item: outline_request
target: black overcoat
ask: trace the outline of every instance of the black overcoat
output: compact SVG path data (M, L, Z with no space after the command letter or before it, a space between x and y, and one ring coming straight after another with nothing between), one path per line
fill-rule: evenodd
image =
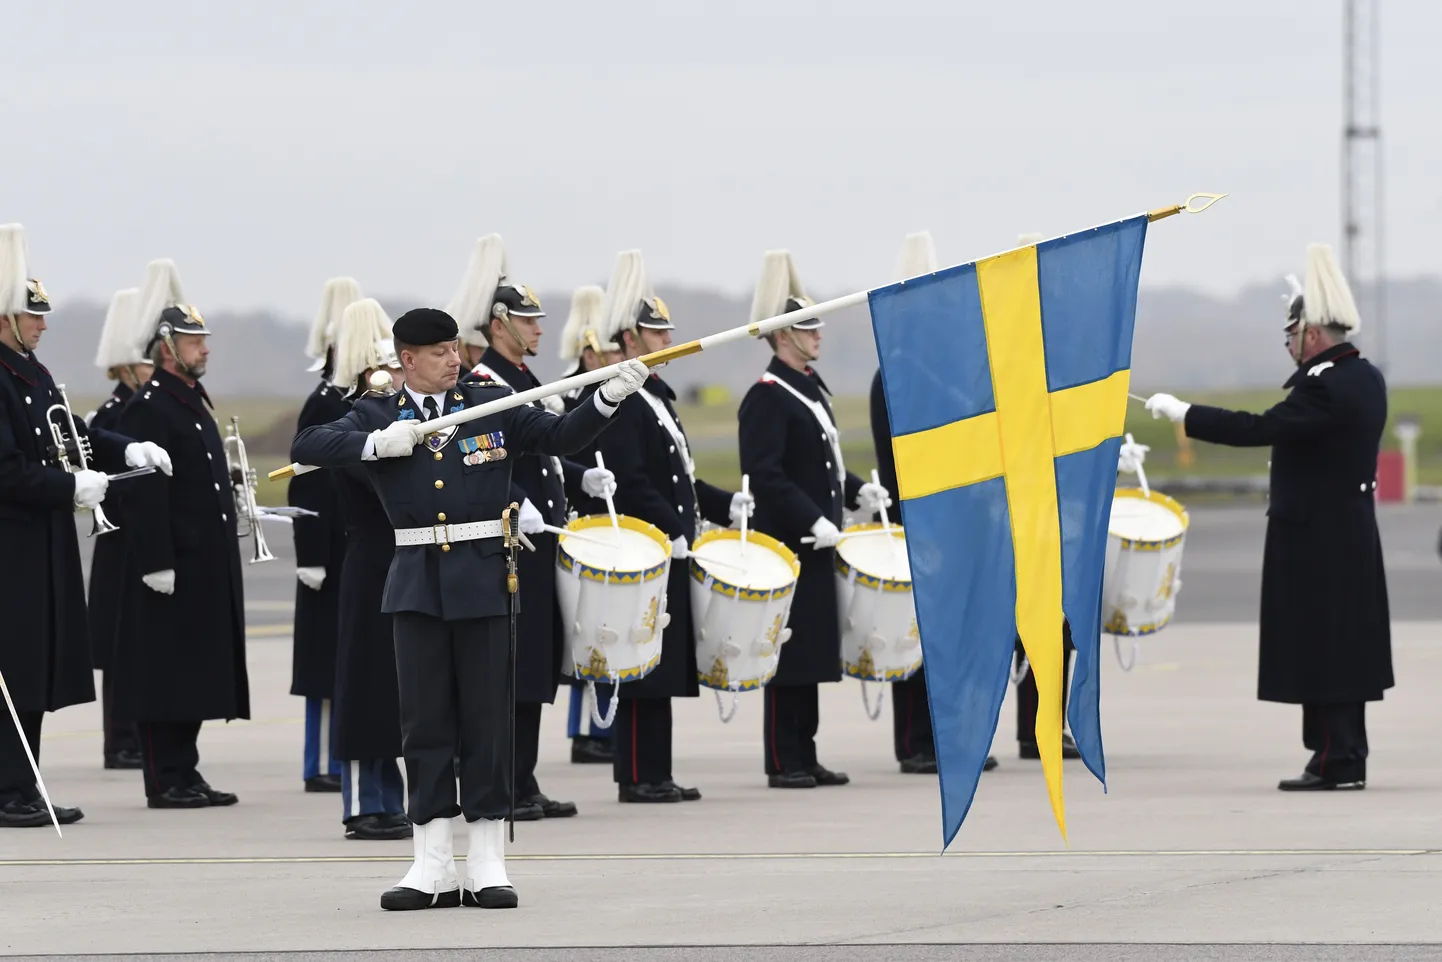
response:
M319 591L311 589L296 579L291 694L311 698L332 698L334 691L338 626L339 570L346 546L345 525L338 512L332 472L318 471L292 477L288 487L288 504L318 512L318 517L296 517L292 526L297 567L323 567L327 574ZM323 381L308 397L298 417L297 432L313 425L328 423L344 416L350 409L341 390Z
M552 704L562 676L565 641L556 595L557 569L557 536L545 532L527 535L536 550L522 552L517 565L521 606L518 622L517 698L518 702ZM579 495L579 485L585 466L556 456L526 455L512 459L513 499L529 499L550 526L562 527L566 524L568 495ZM539 387L541 383L529 368L516 366L493 348L488 348L467 380L483 381L498 378L517 393ZM548 408L539 400L531 405L540 411Z
M5 586L6 598L0 634L0 668L18 711L53 711L94 700L95 695L74 502L75 478L56 461L45 411L61 401L50 373L33 355L24 356L0 344L0 547L0 583ZM90 468L112 472L124 470L124 448L129 439L101 430L88 431L80 413L73 414L78 433L90 437L96 459ZM12 724L0 704L0 725ZM88 529L91 522L87 512L78 520Z
M1383 555L1375 515L1376 467L1387 411L1386 387L1381 373L1346 342L1308 361L1286 382L1287 398L1260 415L1192 404L1185 417L1186 434L1195 439L1234 446L1271 446L1270 491L1262 576L1258 696L1261 701L1318 704L1376 701L1394 684L1390 642L1390 621Z
M174 570L175 591L167 596L142 585L124 593L116 652L117 700L123 715L145 721L193 721L250 718L244 620L244 601L235 501L223 442L204 387L158 368L122 411L119 427L127 436L161 445L169 454L174 471L170 478L159 472L133 481L121 503L124 522L130 529L126 567L137 585L144 574Z
M756 500L753 528L784 542L800 559L801 569L788 622L792 635L782 648L778 669L770 684L801 685L841 680L840 636L834 548L819 549L799 542L822 516L841 528L845 507L855 507L862 480L853 473L839 474L831 444L811 408L780 385L764 378L749 389L738 410L740 460L743 473L749 474L751 491ZM824 383L814 371L798 372L774 357L766 370L771 379L784 381L808 398L820 403L835 424Z
M306 428L292 441L291 460L321 467L364 466L394 529L407 529L498 520L512 499L511 466L514 457L527 453L564 454L582 447L612 422L593 402L561 417L524 405L463 423L434 450L423 444L409 456L362 461L369 434L400 420L419 420L422 413L407 389L391 397L361 397L348 415L333 423ZM395 549L382 600L382 612L413 612L448 621L509 615L510 599L506 586L506 556L501 537L455 542L446 552L437 544L409 545ZM507 395L510 389L490 383L459 383L446 393L445 415Z
M597 440L593 450L602 454L606 467L614 473L617 490L613 499L617 512L651 523L672 539L684 535L689 545L695 541L699 516L720 526L729 524L732 494L698 479L693 485L682 454L674 438L647 400L639 392L623 400L612 428ZM619 685L620 698L696 697L699 693L696 652L691 617L688 562L672 561L667 588L667 611L671 618L663 633L661 661L646 678ZM662 403L684 435L684 429L674 409L675 392L654 373L641 388Z
M109 670L115 646L122 596L126 588L123 582L127 527L119 526L117 530L96 539L93 548L88 589L88 622L92 664L95 669ZM92 430L115 431L123 406L134 393L124 382L116 382L111 396L94 412L88 423ZM101 509L117 525L121 515L120 501L126 486L122 480L109 488Z
M346 546L336 575L339 588L339 625L334 687L335 755L350 761L400 757L402 748L392 616L381 611L381 600L395 548L394 531L364 469L358 465L321 472L331 476L344 526Z

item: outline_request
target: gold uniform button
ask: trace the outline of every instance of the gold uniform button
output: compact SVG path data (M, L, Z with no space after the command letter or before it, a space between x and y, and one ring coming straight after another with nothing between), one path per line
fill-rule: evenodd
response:
M452 549L449 543L440 545L443 552L448 552Z
M437 521L442 522L446 522L446 516L444 512L437 513Z
M433 456L434 460L442 460L442 452L436 451Z
M436 489L444 489L444 481L439 479L435 481L434 485Z

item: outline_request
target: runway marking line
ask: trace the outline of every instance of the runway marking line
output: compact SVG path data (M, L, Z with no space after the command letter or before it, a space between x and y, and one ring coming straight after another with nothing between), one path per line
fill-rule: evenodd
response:
M829 853L737 853L555 854L507 855L507 861L528 862L569 862L787 860L990 859L1049 859L1171 857L1236 857L1405 856L1442 855L1442 849L1410 849L1144 850L955 852L946 854L923 852ZM190 865L326 864L345 863L401 863L413 861L409 856L356 855L348 856L204 857L0 859L0 867Z

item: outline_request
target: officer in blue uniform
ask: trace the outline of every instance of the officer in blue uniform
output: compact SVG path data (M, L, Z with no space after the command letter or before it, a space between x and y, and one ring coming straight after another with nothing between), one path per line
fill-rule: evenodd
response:
M395 347L405 372L405 387L392 398L362 398L342 420L305 429L292 441L293 460L323 467L364 463L394 529L397 548L382 597L382 610L393 616L403 745L415 861L404 878L380 899L384 909L405 910L466 904L489 908L514 908L519 900L505 873L503 829L513 796L507 767L512 733L510 635L513 596L507 590L508 564L500 517L512 502L511 457L528 453L564 455L585 445L607 426L619 403L643 383L647 369L637 361L600 387L591 403L561 417L524 405L427 435L424 422L502 397L510 391L495 384L459 384L458 326L445 311L423 308L407 312L393 324ZM464 883L455 868L452 819L460 814L468 823L469 845Z

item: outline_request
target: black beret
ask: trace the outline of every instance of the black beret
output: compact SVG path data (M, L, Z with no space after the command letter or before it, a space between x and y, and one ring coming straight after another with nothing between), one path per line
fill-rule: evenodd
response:
M419 347L458 340L458 327L456 321L445 311L432 308L417 308L406 312L394 322L392 329L393 339L402 344Z

